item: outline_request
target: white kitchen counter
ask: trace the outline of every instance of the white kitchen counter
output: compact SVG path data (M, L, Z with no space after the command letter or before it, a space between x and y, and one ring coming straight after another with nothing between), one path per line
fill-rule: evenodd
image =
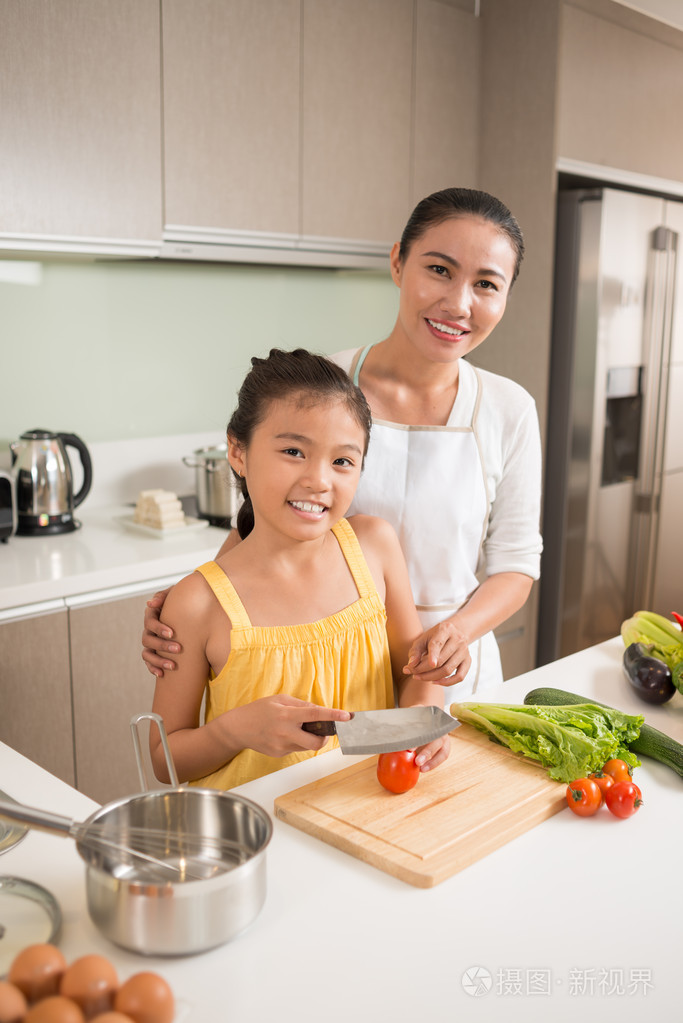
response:
M645 803L635 817L621 822L604 810L588 820L563 811L433 889L416 889L276 819L268 854L268 893L264 909L248 930L223 947L201 955L173 960L148 959L113 948L96 930L86 914L83 866L71 841L34 832L0 858L0 872L30 878L49 888L61 903L65 915L61 946L68 960L93 950L111 957L123 978L148 967L165 975L179 999L181 1023L219 1023L225 1019L263 1023L305 1023L323 1018L328 1023L435 1020L569 1021L579 1019L624 1023L678 1016L681 996L680 925L683 898L679 867L683 838L683 779L656 762L647 761L635 772ZM649 722L683 743L683 697L677 695L663 708L650 708L635 698L621 673L622 643L618 638L506 683L488 699L519 703L531 688L551 684L645 715ZM95 804L8 749L0 745L0 786L18 799L84 819ZM239 790L272 812L274 797L354 762L337 750L246 785ZM477 997L466 972L478 967L492 985Z
M5 610L72 598L112 588L133 586L150 581L155 583L178 578L215 556L227 534L226 530L210 526L162 538L144 536L127 530L117 519L134 514L132 506L89 507L85 504L75 512L83 527L72 533L37 537L12 536L8 543L0 544L0 617Z

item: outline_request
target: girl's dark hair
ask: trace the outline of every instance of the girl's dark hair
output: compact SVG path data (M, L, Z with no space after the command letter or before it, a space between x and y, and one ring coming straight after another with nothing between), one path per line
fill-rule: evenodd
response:
M344 401L349 412L365 432L364 458L368 448L371 425L371 412L363 394L343 369L326 357L299 348L289 352L272 348L267 358L252 357L250 369L238 392L238 404L227 426L227 433L246 449L254 430L265 419L272 401L295 397L303 408L326 402ZM254 524L253 509L245 478L232 471L238 481L244 500L237 517L237 529L242 540L250 533Z
M507 236L515 252L515 266L511 286L517 278L524 254L524 240L519 224L508 208L498 199L484 191L462 188L448 188L432 194L421 201L414 209L404 229L399 248L399 259L404 261L413 243L428 229L449 219L464 216L475 216L485 219L497 227Z

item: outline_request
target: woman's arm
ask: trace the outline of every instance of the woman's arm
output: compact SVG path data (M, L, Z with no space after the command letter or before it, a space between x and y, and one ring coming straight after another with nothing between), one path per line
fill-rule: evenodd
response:
M455 672L447 681L448 685L461 681L464 675L459 668L464 647L498 626L523 606L539 573L542 542L539 530L542 462L539 424L533 399L518 386L502 378L491 378L486 380L485 395L494 388L480 414L480 436L494 480L494 493L484 546L487 577L472 593L466 603L452 616L426 632L412 649L406 668L426 680Z
M150 672L158 678L164 677L164 672L176 670L177 662L167 655L180 653L182 648L171 626L161 618L166 599L171 591L171 588L157 592L146 604L144 618L142 640L142 658ZM237 529L231 529L217 555L218 558L241 541Z
M489 577L474 591L466 603L453 615L429 629L412 644L405 670L423 681L439 681L443 684L450 685L462 680L467 672L463 670L463 651L473 642L505 621L525 604L531 590L533 579L521 573L503 572Z

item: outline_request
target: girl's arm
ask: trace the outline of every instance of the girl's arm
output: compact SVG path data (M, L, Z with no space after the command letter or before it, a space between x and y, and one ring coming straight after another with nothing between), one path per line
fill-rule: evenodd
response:
M175 670L156 684L152 710L161 716L164 722L174 763L180 781L192 780L210 773L232 758L238 751L238 747L228 745L217 729L199 725L201 704L210 669L207 653L211 622L216 601L203 578L196 572L179 582L168 592L162 608L160 620L162 626L169 626L178 638L180 646ZM150 736L150 750L155 773L160 780L169 781L159 737L153 729Z
M144 615L142 642L142 658L150 672L158 678L163 678L165 671L174 671L177 665L170 655L180 653L182 648L168 623L161 618L166 599L171 591L170 588L158 592L147 602ZM220 557L240 542L240 537L236 529L231 529L216 557Z
M200 709L212 658L214 670L220 671L229 654L229 621L202 576L194 573L173 587L165 603L162 618L174 629L182 646L176 670L156 684L152 710L161 716L168 736L171 753L180 782L202 778L224 765L243 749L250 748L269 756L280 757L292 752L321 749L327 740L302 730L303 721L328 720L349 720L348 711L320 707L283 694L260 699L225 712L206 724L200 725ZM150 751L156 776L159 780L169 782L168 774L158 731L153 729L150 736Z

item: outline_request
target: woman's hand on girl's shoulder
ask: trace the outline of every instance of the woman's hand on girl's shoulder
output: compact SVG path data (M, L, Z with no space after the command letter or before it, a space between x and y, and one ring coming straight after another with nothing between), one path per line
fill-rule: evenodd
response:
M144 616L142 640L142 658L150 672L157 678L163 677L165 671L174 670L178 664L167 655L181 653L181 646L174 640L173 633L169 626L161 622L160 617L171 588L156 592L151 599L146 602Z
M202 635L205 630L208 614L214 604L214 597L204 578L196 571L182 579L165 593L165 599L159 613L158 628L160 632L170 632L175 641L170 645L176 654L182 653L183 645L174 638L180 633L187 635ZM178 667L177 662L167 658L160 658L164 668L160 673L149 668L158 678L163 676L163 670L174 670ZM155 663L143 652L143 657L149 665ZM148 636L143 633L143 644Z

